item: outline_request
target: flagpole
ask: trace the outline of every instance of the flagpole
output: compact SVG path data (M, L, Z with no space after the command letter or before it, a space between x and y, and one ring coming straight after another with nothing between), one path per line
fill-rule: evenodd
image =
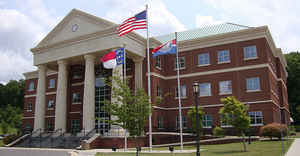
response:
M183 150L183 142L182 127L182 118L181 97L180 79L179 74L180 74L179 69L180 68L179 65L179 61L178 54L179 56L178 45L179 45L177 41L178 41L177 38L177 32L175 32L176 44L176 52L177 68L177 81L178 85L177 87L178 91L178 95L179 111L179 116L180 132L180 146L181 148L179 149Z
M148 80L148 93L149 101L151 109L151 113L150 111L148 122L149 120L149 151L152 152L152 113L151 96L151 82L150 77L151 79L150 74L150 64L149 47L149 23L148 25L149 20L147 19L149 19L148 12L148 4L146 4L146 14L147 18L146 19L147 23L146 21L147 27L147 66L148 74L147 72Z
M123 78L124 80L122 81L126 82L127 78L126 80L127 77L126 72L126 47L125 49L126 44L123 44L124 52L124 58L123 71L123 75L124 73ZM124 139L124 150L127 151L127 129L125 129L125 131L124 136L125 134Z

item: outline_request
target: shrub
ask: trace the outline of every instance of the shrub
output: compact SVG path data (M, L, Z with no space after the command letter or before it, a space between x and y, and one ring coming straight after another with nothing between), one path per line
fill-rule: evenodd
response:
M295 128L296 132L300 132L300 125L295 125Z
M296 131L289 131L289 136L295 136L296 135Z
M214 136L220 137L224 137L224 133L225 134L223 129L222 128L217 126L217 127L214 128L213 131Z
M19 137L15 134L10 134L12 135L5 136L3 140L4 145L5 144L8 144L12 142L18 138Z
M269 124L265 126L261 127L260 131L260 135L266 137L270 137L271 140L274 136L275 137L279 139L281 139L280 124L278 123L272 123L270 124ZM282 132L283 136L286 136L287 134L287 126L283 124L282 127Z

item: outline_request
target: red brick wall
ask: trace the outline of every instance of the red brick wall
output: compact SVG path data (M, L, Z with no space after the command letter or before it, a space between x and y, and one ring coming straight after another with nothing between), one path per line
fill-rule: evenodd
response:
M124 138L116 138L102 137L98 137L97 139L93 141L90 145L91 148L102 148L111 149L112 147L123 148L124 148ZM139 137L135 140L134 138L128 138L127 146L128 148L132 148L136 147L136 145L143 147L148 146L148 142L149 142L147 137Z

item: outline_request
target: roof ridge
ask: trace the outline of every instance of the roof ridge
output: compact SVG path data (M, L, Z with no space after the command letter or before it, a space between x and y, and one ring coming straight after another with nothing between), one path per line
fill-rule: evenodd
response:
M225 23L228 24L237 26L249 28L254 28L249 26L233 23L229 22L227 22Z

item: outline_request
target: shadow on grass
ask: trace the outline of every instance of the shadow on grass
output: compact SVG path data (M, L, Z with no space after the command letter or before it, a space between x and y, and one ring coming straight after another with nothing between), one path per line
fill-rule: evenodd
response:
M228 151L214 151L210 152L212 153L220 155L224 155L222 154L226 155L224 154L228 155L227 154L242 153L246 153L244 151L238 150L230 150Z

